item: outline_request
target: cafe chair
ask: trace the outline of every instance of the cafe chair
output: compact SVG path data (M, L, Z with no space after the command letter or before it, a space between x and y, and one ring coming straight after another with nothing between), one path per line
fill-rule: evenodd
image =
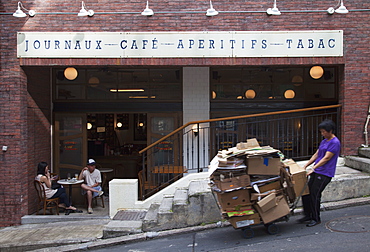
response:
M142 170L138 172L139 188L139 195L142 196L143 192L142 190L144 189L144 193L147 190L155 189L156 187L155 185L151 185L149 182L148 180L147 182L146 175L145 177Z
M38 198L38 205L37 214L39 214L40 209L43 209L43 213L44 215L46 214L46 210L50 210L51 215L52 213L52 209L55 208L56 210L57 215L59 215L59 206L58 208L59 202L59 198L57 198L47 199L46 196L44 187L40 181L36 180L34 180L34 185L37 192Z
M103 197L105 196L103 195L99 196L97 196L93 198L93 200L96 206L97 204L98 206L98 198L102 199L101 200L102 206L102 208L105 208L104 199Z

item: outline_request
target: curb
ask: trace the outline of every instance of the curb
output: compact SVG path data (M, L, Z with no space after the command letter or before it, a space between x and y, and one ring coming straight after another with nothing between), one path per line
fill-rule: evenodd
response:
M161 238L172 235L203 231L206 230L216 228L231 226L230 222L223 222L219 221L221 222L200 226L188 227L184 228L168 230L156 232L149 232L118 237L113 238L101 239L94 241L83 243L40 249L31 251L38 252L45 252L58 251L62 252L77 251L85 251L91 249L96 249L123 244L130 242L144 241L150 239ZM326 202L322 203L321 208L322 211L334 210L337 209L368 204L370 204L370 197L364 197L332 202ZM293 215L298 215L302 213L302 209L295 209Z

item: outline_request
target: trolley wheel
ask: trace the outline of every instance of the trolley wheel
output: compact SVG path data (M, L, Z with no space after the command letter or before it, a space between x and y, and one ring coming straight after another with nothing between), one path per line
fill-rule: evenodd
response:
M246 228L242 230L243 233L243 237L247 239L253 238L254 236L254 231L249 227Z
M272 223L270 224L265 224L266 229L267 227L267 231L270 235L274 235L278 233L279 232L279 228L276 224Z

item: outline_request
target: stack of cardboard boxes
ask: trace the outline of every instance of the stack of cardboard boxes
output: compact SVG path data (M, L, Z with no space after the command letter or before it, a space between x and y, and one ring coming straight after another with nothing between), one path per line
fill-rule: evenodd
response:
M210 174L211 188L215 195L223 217L229 221L235 228L240 228L261 223L267 224L276 220L289 214L290 210L289 203L293 203L297 196L307 194L307 190L302 194L302 190L305 189L306 179L306 171L302 168L291 159L282 161L283 157L281 152L268 146L260 147L256 139L250 139L245 143L238 143L236 147L221 151L218 154L211 162L209 170Z

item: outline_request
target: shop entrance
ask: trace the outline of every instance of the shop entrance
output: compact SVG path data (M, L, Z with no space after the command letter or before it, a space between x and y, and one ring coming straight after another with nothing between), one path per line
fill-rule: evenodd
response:
M54 150L55 170L62 178L66 178L68 173L73 177L75 173L79 173L86 163L87 158L92 158L96 160L98 167L114 169L113 171L107 174L107 179L118 178L125 179L138 178L138 173L142 168L142 158L138 151L143 149L148 145L179 127L180 117L181 113L99 113L69 114L57 113L55 116L55 137Z

